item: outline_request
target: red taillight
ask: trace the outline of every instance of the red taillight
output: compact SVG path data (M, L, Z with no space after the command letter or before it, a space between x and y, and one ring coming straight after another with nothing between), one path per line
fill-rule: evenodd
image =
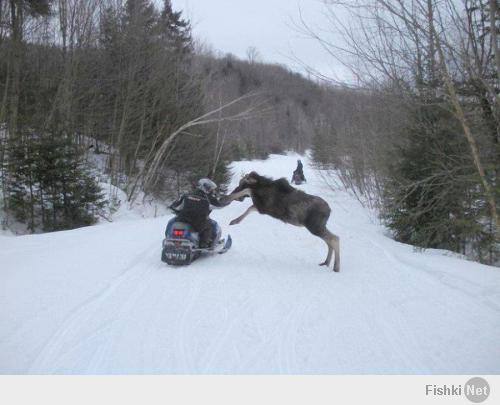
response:
M180 237L182 237L184 234L184 230L180 229L174 229L173 232L173 236Z

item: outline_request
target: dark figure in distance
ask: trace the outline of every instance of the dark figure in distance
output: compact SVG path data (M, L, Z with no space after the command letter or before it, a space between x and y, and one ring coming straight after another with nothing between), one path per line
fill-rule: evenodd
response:
M299 184L306 181L303 171L303 165L300 159L297 162L297 167L293 173L291 181L292 185L294 183L298 185Z

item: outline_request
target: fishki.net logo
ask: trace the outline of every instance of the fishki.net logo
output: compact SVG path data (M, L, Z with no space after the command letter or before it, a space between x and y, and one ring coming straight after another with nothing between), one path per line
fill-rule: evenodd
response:
M490 387L488 383L484 378L478 377L474 377L467 381L464 385L460 384L455 385L455 384L450 385L426 384L425 389L426 396L442 397L451 397L455 396L459 397L464 396L470 401L474 403L480 403L486 400L490 394Z

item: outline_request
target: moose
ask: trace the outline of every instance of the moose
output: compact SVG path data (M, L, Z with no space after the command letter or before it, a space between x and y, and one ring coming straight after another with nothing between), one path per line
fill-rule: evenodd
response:
M247 197L251 197L253 204L240 216L231 221L230 225L238 224L253 211L257 211L261 214L269 215L284 222L297 226L304 226L309 232L323 240L328 245L328 254L326 260L319 265L330 266L333 251L335 254L335 260L333 270L339 272L340 266L339 237L331 233L326 226L331 211L328 203L319 197L308 194L291 186L285 178L274 180L252 171L242 177L237 187L225 198L225 202L229 203L235 200L243 201Z

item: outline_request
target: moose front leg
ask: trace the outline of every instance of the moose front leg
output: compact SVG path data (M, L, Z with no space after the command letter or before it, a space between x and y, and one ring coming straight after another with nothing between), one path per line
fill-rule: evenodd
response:
M239 223L247 216L252 212L256 210L256 206L252 205L240 216L238 218L234 219L230 222L230 225L234 225Z
M251 189L247 188L240 191L238 191L224 197L223 199L223 203L228 204L234 200L238 200L242 201L246 197L250 197L252 196Z

